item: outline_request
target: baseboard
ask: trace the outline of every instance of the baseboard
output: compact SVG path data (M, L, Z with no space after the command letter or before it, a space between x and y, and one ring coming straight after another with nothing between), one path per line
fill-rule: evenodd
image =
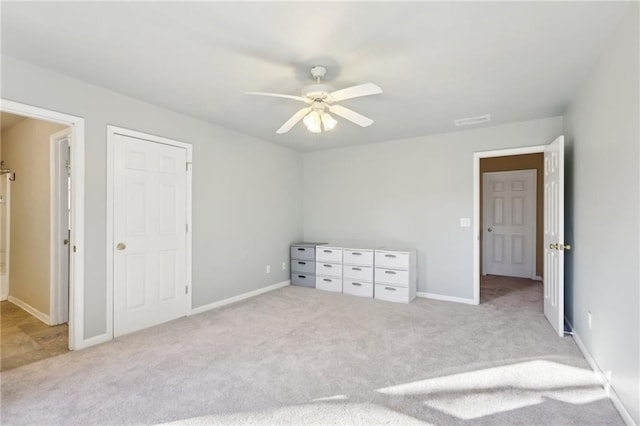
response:
M49 315L45 314L23 301L13 296L8 296L8 301L16 305L24 310L41 321L48 325L52 325Z
M290 280L286 280L276 284L245 293L229 298L191 309L190 315L193 315L208 311L217 308L231 304L253 297L288 286L290 284Z
M473 299L462 298L437 294L433 293L423 292L417 292L416 295L421 298L426 298L436 300L467 304L475 305L476 304Z
M598 365L595 360L589 352L579 336L567 318L565 316L565 321L572 333L574 340L596 376L602 385L606 393L621 416L626 425L635 426L636 424L631 416L624 406L622 402L612 386L609 380Z
M540 276L535 276L531 279L533 280L538 281L543 281L543 278Z

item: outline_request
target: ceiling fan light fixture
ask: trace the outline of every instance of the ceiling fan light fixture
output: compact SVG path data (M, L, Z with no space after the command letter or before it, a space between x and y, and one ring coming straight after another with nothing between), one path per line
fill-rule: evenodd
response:
M336 127L337 122L329 113L325 112L324 111L321 115L321 119L323 126L324 130L327 131L331 130Z
M321 117L318 111L314 110L304 117L303 122L308 130L313 133L321 133L322 129L321 125L322 123Z

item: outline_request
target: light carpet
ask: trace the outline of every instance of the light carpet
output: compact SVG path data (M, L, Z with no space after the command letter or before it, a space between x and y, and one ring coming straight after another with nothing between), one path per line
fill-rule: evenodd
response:
M2 373L1 424L153 424L169 422L180 424L489 424L614 425L623 423L570 336L558 338L542 314L542 288L540 283L518 279L490 278L483 281L481 305L475 306L423 299L404 305L297 287L287 287L239 303L134 333L98 346L52 358Z

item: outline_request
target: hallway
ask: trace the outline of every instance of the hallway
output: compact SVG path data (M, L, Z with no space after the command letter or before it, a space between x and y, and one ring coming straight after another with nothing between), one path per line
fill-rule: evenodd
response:
M19 307L8 301L1 301L0 306L0 326L1 332L0 355L1 359L0 366L0 371L4 371L69 352L68 345L68 325L48 326Z

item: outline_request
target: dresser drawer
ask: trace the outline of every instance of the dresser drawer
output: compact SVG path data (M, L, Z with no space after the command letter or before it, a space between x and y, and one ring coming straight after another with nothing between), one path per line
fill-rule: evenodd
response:
M398 269L409 269L409 253L399 252L384 251L376 250L375 255L375 267Z
M375 283L377 284L381 283L394 285L399 286L407 287L409 283L409 271L388 269L381 268L375 267Z
M341 264L327 263L320 263L316 262L316 275L321 275L326 276L337 277L341 278L342 276L343 268Z
M343 254L343 264L359 265L368 266L373 266L373 250L362 250L348 249L344 249Z
M378 299L393 302L405 303L409 303L409 289L406 287L398 287L389 285L385 285L375 284L375 298Z
M325 247L318 247L316 254L316 258L315 258L317 262L327 262L342 263L343 252L341 248Z
M358 281L373 282L373 277L374 273L372 267L363 266L347 265L343 265L343 275L345 279L348 278Z
M343 282L343 293L357 296L364 297L372 298L374 294L373 283L369 283L345 279Z
M322 290L336 292L342 293L342 281L340 278L326 277L322 277L316 276L315 282L316 284L316 288Z
M315 278L316 278L314 274L310 274L292 273L291 276L291 284L293 285L307 287L311 287L311 288L315 287Z
M315 261L315 248L313 247L291 246L290 251L290 255L291 259L308 260Z
M315 262L306 260L299 260L291 259L291 271L304 274L315 274Z

